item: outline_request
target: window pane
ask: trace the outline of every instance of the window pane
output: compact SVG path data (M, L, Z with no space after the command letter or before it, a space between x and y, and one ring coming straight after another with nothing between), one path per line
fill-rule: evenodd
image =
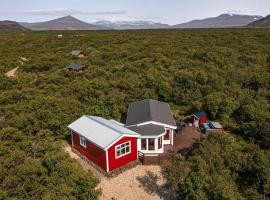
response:
M130 147L128 145L126 148L126 153L129 153L130 149Z
M122 155L120 154L120 150L117 150L117 156L118 156Z
M169 140L170 138L169 139L170 130L168 130L170 129L166 130L166 133L164 137L164 140Z
M155 139L151 138L149 138L148 141L148 150L155 150Z
M82 136L80 136L80 145L84 147L86 147L86 139Z
M121 155L125 154L125 148L122 148L121 151Z
M141 139L141 150L146 150L146 139Z

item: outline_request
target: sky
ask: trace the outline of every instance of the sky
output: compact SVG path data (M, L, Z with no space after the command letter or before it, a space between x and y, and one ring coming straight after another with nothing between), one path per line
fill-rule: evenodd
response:
M126 20L144 20L165 23L172 25L189 21L195 19L200 19L217 16L224 13L259 15L265 16L270 14L270 0L0 0L0 20L12 20L22 22L36 22L45 21L69 15L71 15L81 20L88 22L93 22L101 20L119 21Z

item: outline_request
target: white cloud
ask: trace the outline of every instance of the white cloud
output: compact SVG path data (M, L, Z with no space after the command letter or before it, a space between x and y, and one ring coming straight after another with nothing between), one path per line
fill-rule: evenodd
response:
M52 16L52 15L56 16L71 15L117 15L126 14L126 12L124 11L107 11L91 12L78 10L70 9L60 8L56 8L58 9L54 9L38 10L34 10L22 11L21 13L33 15L47 15Z

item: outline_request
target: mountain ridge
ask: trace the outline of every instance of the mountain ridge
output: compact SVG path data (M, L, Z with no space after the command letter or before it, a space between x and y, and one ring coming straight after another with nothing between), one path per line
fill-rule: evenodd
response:
M188 22L174 25L170 25L163 23L148 21L141 20L127 21L114 21L114 22L106 20L90 23L84 22L76 18L71 16L67 16L43 22L31 23L21 22L20 24L25 27L32 30L125 30L148 29L171 29L200 28L234 28L245 27L250 24L258 20L264 19L263 17L258 15L250 15L228 14L221 14L220 16L194 20Z
M247 25L253 22L262 18L264 17L257 15L248 15L230 14L222 14L216 17L209 17L209 18L193 20L185 23L178 24L173 26L173 28L225 28L242 27Z
M107 28L98 26L85 22L84 22L76 18L69 15L67 16L55 19L49 21L33 23L29 23L21 22L20 24L32 30L97 30L105 29Z
M5 21L0 21L0 30L3 31L27 31L28 29L21 25L17 22L8 20L3 20Z
M253 27L257 28L258 26L258 28L262 27L260 28L266 27L270 27L270 15L267 16L261 19L251 23L246 26L249 27Z

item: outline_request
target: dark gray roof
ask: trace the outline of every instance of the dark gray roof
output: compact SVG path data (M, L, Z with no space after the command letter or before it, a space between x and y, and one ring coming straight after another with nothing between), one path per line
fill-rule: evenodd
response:
M176 124L171 112L170 109L169 105L166 103L155 100L147 99L142 101L141 101L130 104L129 107L127 115L126 124L128 126L134 125L150 121L154 121L160 123L172 126L176 126Z
M143 136L157 136L162 134L165 133L165 130L164 126L157 125L153 124L148 124L146 125L139 126L135 126L127 127L127 128Z
M81 64L72 64L64 68L66 69L79 70L81 70L85 68L85 65Z
M198 118L200 118L204 116L207 116L207 113L203 111L197 111L199 112L195 112L194 115Z

